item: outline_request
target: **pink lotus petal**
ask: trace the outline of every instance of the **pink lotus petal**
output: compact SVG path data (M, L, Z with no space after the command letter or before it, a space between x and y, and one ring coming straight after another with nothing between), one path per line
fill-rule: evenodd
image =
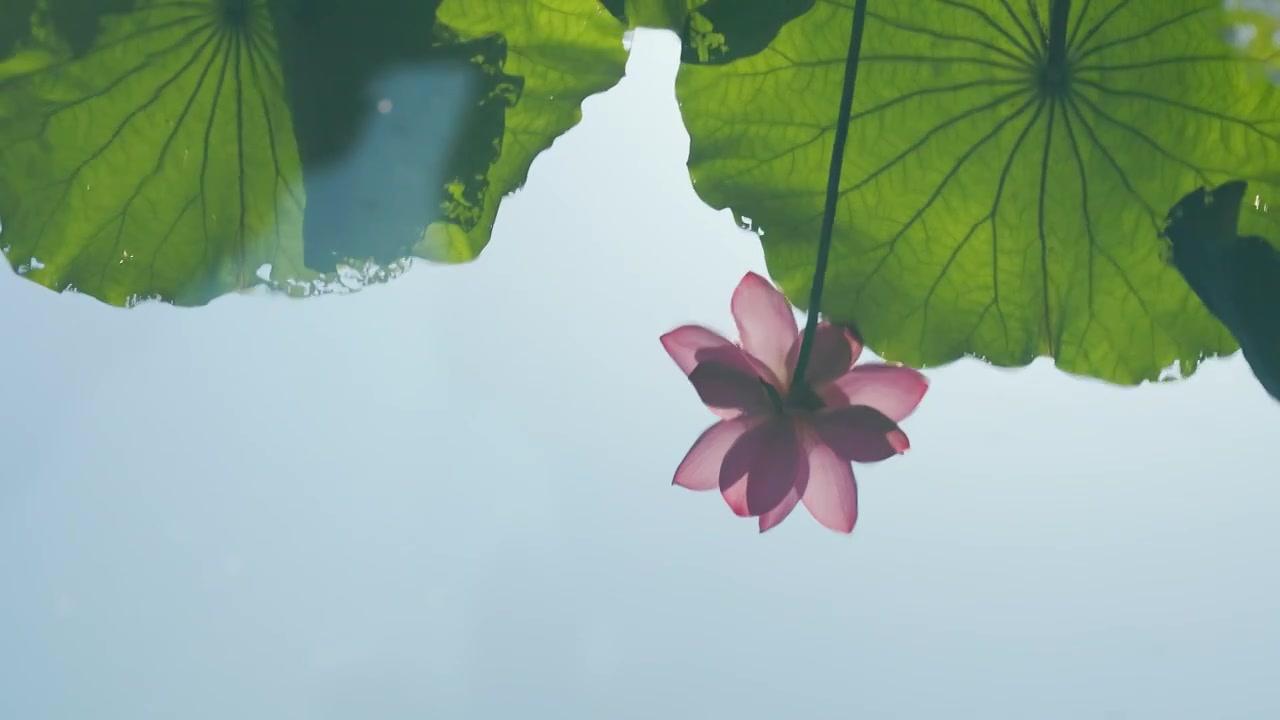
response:
M661 336L660 340L668 353L682 371L687 375L696 367L698 361L697 352L712 348L737 347L733 342L723 337L714 331L700 325L684 325Z
M791 490L803 493L808 474L807 455L793 423L783 420L765 423L748 473L747 484L747 505L752 516L757 516L776 508Z
M841 328L823 321L817 326L809 360L804 379L810 388L818 388L828 384L848 373L855 360L854 348L860 352L861 346ZM793 377L803 339L803 333L796 338L788 352L787 361L787 369L788 377Z
M831 448L839 458L847 462L873 463L883 460L905 451L909 446L906 436L894 422L876 409L860 405L823 412L811 418L812 428L823 443Z
M903 454L910 449L910 444L908 436L900 429L889 432L887 438L894 451L898 454Z
M773 408L773 403L762 379L753 373L718 361L701 362L688 377L703 402L709 407L715 409L736 409L750 415L768 414Z
M850 345L851 355L850 368L858 361L864 348L864 344L860 334L856 327L850 324L840 324L839 327L844 331L847 341Z
M720 469L727 453L740 436L758 421L743 419L720 421L702 433L680 464L675 473L673 484L695 491L708 491L718 487Z
M722 485L721 490L722 496L728 505L735 514L740 517L746 517L751 516L748 507L746 493L747 483L745 478L726 487Z
M823 389L822 398L829 406L844 405L863 405L874 408L895 422L900 422L911 414L920 402L928 388L928 380L923 374L909 367L893 364L870 363L858 366Z
M796 424L785 418L772 417L742 434L726 454L720 470L719 482L723 497L738 516L758 516L777 507L792 489L803 494L807 478L807 454L797 434Z
M719 468L718 482L723 498L735 514L741 517L750 516L747 501L747 478L760 436L769 421L762 421L757 425L753 426L740 435L727 451Z
M805 507L818 522L832 530L844 533L852 532L857 520L858 510L856 482L849 462L840 458L831 448L819 441L810 441L808 456L809 475L807 487L802 496Z
M760 361L736 345L703 348L697 351L695 357L698 364L709 362L722 363L736 368L743 373L755 376L776 386L777 380L773 372Z
M864 338L856 322L850 321L841 322L835 323L843 328L850 336L856 344L856 348L854 352L855 358L855 362L862 348L865 343Z
M787 355L798 334L797 324L791 306L783 294L766 279L755 273L747 273L734 291L731 302L731 310L738 328L743 348L764 363L784 384L789 378L786 362Z
M800 493L793 488L787 495L779 505L772 510L764 513L759 516L759 532L763 533L782 522L792 511L796 506L800 500Z
M698 325L686 325L664 334L660 339L667 352L686 375L690 375L701 361L716 360L758 375L777 387L779 383L771 371L732 342L709 329ZM725 419L732 419L742 414L739 409L710 407L711 411Z

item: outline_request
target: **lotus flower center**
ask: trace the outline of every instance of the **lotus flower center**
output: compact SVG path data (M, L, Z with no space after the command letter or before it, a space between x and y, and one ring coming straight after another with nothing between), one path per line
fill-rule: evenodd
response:
M227 27L237 29L248 28L251 11L252 0L221 0L221 19Z
M772 404L775 414L782 415L799 413L804 414L812 413L822 409L825 405L819 396L811 389L807 383L794 383L790 390L785 397L771 383L761 380Z

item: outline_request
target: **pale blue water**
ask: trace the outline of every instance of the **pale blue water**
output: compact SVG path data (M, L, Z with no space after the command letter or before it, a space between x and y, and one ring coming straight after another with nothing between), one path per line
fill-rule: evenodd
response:
M657 344L660 333L691 320L731 330L728 295L745 270L764 270L757 239L696 200L683 165L687 146L670 86L677 52L673 37L641 32L627 78L611 93L586 101L583 122L535 162L528 186L504 205L491 246L474 266L420 266L398 281L353 295L294 302L268 297L227 297L197 311L145 305L127 313L0 273L0 319L9 332L0 359L6 390L0 415L0 718L19 720L398 718L1270 718L1280 715L1280 614L1277 407L1238 357L1209 363L1187 382L1128 390L1063 375L1046 362L1008 372L967 361L929 372L933 389L905 427L915 446L907 456L859 470L862 516L852 537L827 532L801 512L763 537L718 499L669 486L672 470L711 417Z

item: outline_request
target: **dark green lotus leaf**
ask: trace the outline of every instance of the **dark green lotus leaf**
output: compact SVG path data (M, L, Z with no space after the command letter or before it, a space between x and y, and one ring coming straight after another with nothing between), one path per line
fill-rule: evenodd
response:
M1280 401L1280 252L1275 244L1259 236L1241 235L1239 231L1241 214L1252 221L1266 220L1274 229L1275 219L1263 206L1258 195L1247 199L1247 183L1233 180L1212 190L1200 189L1188 194L1170 211L1164 235L1170 241L1170 260L1209 310L1230 329L1241 345L1243 354L1259 381L1274 398Z
M36 6L35 0L7 0L0 4L0 57L5 57L14 52L21 41L28 36L31 16Z
M690 11L683 28L682 63L721 64L759 53L771 44L783 25L810 11L815 0L707 0Z
M628 28L641 27L655 29L666 29L678 32L684 25L685 19L691 7L697 7L708 0L599 0L600 6Z

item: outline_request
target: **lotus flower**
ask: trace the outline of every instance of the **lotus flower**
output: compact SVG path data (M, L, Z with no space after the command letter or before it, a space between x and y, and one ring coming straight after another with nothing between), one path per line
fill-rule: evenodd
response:
M674 484L699 492L719 488L730 508L740 517L758 517L760 533L780 524L800 501L819 523L838 532L851 533L858 516L857 490L851 462L872 463L907 451L909 440L897 424L913 411L927 390L927 379L913 368L873 362L854 367L863 345L842 327L825 322L818 323L803 383L793 382L802 337L788 301L767 279L749 272L733 293L731 308L742 341L739 345L700 325L684 325L662 336L662 343L706 405L722 419L703 432L675 471Z

